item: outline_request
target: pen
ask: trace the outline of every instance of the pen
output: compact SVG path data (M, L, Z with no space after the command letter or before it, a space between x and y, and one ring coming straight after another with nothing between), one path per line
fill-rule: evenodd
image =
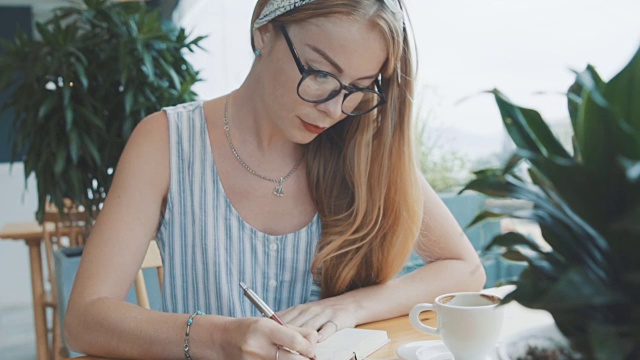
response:
M286 326L285 324L265 302L251 289L247 287L246 283L240 282L240 285L243 291L244 296L248 298L252 303L262 314L264 316L273 320L282 326ZM289 349L289 348L283 346L280 348L297 355L301 355L297 351Z
M243 282L239 282L244 294L263 315L264 316L271 319L275 321L281 325L285 326L285 324L266 303L254 292L249 288Z

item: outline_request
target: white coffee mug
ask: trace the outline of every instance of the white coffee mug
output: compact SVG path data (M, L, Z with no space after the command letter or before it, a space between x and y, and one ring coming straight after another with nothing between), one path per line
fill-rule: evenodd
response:
M430 334L439 335L456 360L485 360L495 349L497 341L501 331L504 314L503 309L499 306L501 299L497 296L475 292L461 292L441 295L435 299L434 304L426 303L417 304L412 309L409 316L410 322L415 329ZM420 312L431 310L435 312L437 317L438 328L428 326L420 321Z

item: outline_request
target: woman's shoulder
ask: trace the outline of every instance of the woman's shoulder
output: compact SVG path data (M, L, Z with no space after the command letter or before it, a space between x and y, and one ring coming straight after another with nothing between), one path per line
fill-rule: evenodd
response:
M138 123L133 132L131 136L130 140L137 140L136 138L142 138L138 140L152 140L157 136L161 136L164 134L168 134L168 117L165 111L161 110L151 114L146 117ZM150 135L153 139L149 139Z
M149 115L139 122L132 133L119 160L116 173L120 183L124 184L120 191L128 194L129 188L138 188L148 196L155 196L162 197L167 192L170 175L169 148L169 132L166 113L159 111ZM141 182L147 185L141 185Z
M161 135L168 134L169 130L169 118L175 118L176 113L191 113L202 108L203 102L201 101L195 101L164 107L159 111L150 114L141 121L137 125L132 136L136 133L142 133L148 135Z
M162 108L162 112L169 113L187 113L195 111L193 110L198 110L202 108L203 104L203 101L191 101L193 102L189 102L171 106L169 106Z

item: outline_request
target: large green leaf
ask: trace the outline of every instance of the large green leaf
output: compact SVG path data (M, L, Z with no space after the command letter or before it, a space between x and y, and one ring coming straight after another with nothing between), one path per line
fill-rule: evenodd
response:
M620 116L635 132L637 138L640 131L640 94L640 47L630 61L621 71L608 82L605 88L604 95L613 108L616 114Z
M591 192L593 188L602 188L601 176L596 174L592 170L574 162L565 161L561 158L555 157L546 158L534 152L523 149L518 149L517 154L526 159L532 164L529 173L535 184L541 187L544 191L562 194L562 199L582 217L590 221L598 222L605 219L606 210L604 203L608 200L606 192L597 192L586 198L583 194Z
M503 218L508 215L507 214L489 211L485 210L477 214L474 218L466 227L469 228L474 226L486 220Z
M488 174L486 175L481 175L467 184L460 192L471 190L477 191L489 196L503 198L514 198L526 200L537 203L544 203L544 194L535 186L521 182L507 174L503 175Z
M584 307L607 306L616 306L624 303L625 299L620 294L611 291L610 284L604 283L598 279L592 277L590 272L582 267L572 267L561 275L557 281L548 290L542 297L542 301L548 304L548 310L556 310L577 308Z
M594 81L591 87L583 86L581 96L583 100L579 105L574 123L574 129L577 142L581 155L582 164L589 168L596 169L601 172L608 173L608 167L614 162L615 136L615 120L608 105L604 106L599 99L604 90L604 84L599 81ZM597 74L593 69L591 76L596 78Z
M41 121L45 121L47 117L57 101L60 101L54 96L48 96L43 103L39 106L37 118Z
M623 155L640 161L640 100L640 58L640 49L639 49L624 69L617 74L606 86L604 90L604 94L612 109L617 127L615 135L616 141L615 145Z
M526 149L533 152L538 153L546 157L551 156L567 159L572 159L566 150L560 143L543 120L539 113L533 110L520 107L513 104L507 97L497 90L492 91L496 100L506 128L513 140L519 148Z
M516 289L505 297L504 302L515 300L524 306L537 309L544 309L544 303L540 301L541 297L540 295L546 293L548 287L554 283L541 274L537 272L531 267L527 267L522 272L519 278L516 282Z
M593 321L589 323L588 332L590 342L590 346L595 355L595 359L609 360L610 359L627 359L632 360L637 359L640 354L638 351L638 343L639 339L632 336L630 329L621 330L620 326L613 326L609 323L602 321ZM635 354L633 353L635 348Z
M78 133L75 129L71 129L68 134L69 138L69 153L73 164L75 165L79 164L78 163L80 144L80 139Z

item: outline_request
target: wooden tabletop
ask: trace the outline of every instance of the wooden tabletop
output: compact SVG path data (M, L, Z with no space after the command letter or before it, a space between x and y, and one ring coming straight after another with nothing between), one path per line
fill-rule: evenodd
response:
M33 240L41 240L43 236L43 227L36 221L29 221L27 222L17 222L4 224L0 229L0 239L15 240L24 240L28 241ZM55 231L55 225L51 223L46 223L47 230L51 231Z
M407 316L401 316L395 318L361 325L357 328L383 330L387 331L391 341L366 359L400 360L396 353L397 348L401 346L412 342L438 339L437 336L425 334L414 329L411 325ZM549 313L545 311L528 309L514 302L505 305L505 317L500 338L504 339L512 335L535 326L553 323L553 319ZM429 311L421 313L421 321L427 325L436 326L436 322L435 313ZM103 358L91 357L83 357L77 359L88 360L107 360Z
M396 348L409 342L432 339L437 339L438 337L432 335L428 335L413 329L408 319L408 315L395 318L361 325L357 328L384 330L387 331L391 341L366 359L375 359L398 360L396 353ZM429 311L422 313L421 318L425 324L435 326L435 314ZM86 356L75 359L90 360L108 360L104 358Z
M416 330L412 327L407 316L399 317L363 325L357 327L360 328L382 330L386 330L391 341L366 359L380 359L395 360L399 359L396 353L397 348L405 344L417 341L440 339L434 335L430 335ZM431 311L427 311L422 313L420 317L423 323L430 326L437 326L435 313Z

